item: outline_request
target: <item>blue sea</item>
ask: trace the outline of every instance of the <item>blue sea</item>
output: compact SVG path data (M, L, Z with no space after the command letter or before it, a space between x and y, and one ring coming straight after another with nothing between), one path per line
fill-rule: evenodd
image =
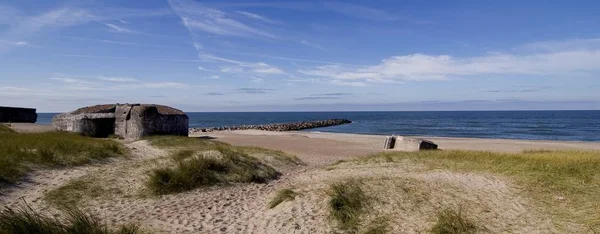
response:
M259 124L280 123L341 118L345 118L354 122L350 124L307 130L309 131L388 135L455 137L516 139L541 140L582 141L600 141L600 111L450 111L446 112L234 112L219 113L215 112L188 112L190 127L206 127L231 126L249 124ZM55 113L39 113L38 124L50 124Z

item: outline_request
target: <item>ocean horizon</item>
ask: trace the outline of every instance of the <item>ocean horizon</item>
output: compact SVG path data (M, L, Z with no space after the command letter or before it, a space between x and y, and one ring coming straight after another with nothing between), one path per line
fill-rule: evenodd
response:
M190 128L199 128L296 122L341 118L349 119L354 122L349 124L304 130L305 131L382 135L394 135L436 137L455 137L503 139L542 140L571 141L600 141L600 110L522 111L515 111L342 111L320 112L187 112ZM51 118L58 113L38 113L38 124L51 124Z

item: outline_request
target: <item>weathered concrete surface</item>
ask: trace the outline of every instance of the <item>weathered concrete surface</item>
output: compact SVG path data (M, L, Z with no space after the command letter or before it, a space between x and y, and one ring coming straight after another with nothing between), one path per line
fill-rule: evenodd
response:
M188 136L188 117L184 112L170 107L160 105L140 104L107 104L81 108L72 112L58 115L53 118L53 125L57 130L75 132L84 135L99 137L105 137L112 134L128 140L135 140L144 136L155 135L177 135Z
M30 108L7 107L1 107L0 105L0 122L4 122L25 123L35 123L37 120L37 116L36 109Z
M438 148L437 144L427 140L417 138L413 138L398 136L396 136L393 148L390 149L392 150L405 151L411 151L430 150L434 150Z

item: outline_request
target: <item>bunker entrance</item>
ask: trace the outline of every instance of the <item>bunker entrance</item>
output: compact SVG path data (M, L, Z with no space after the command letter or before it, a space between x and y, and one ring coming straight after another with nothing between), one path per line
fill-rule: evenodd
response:
M101 118L99 119L93 119L92 121L94 125L95 129L95 133L94 133L93 137L105 138L115 133L115 118Z

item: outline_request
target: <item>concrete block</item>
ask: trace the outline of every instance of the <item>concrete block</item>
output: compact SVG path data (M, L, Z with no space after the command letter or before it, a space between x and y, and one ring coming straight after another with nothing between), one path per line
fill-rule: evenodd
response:
M431 150L436 150L438 147L438 145L430 141L422 139L416 138L411 138L407 137L397 136L396 138L395 136L395 141L394 146L390 149L394 150L403 151L410 151ZM387 143L387 138L386 141Z

